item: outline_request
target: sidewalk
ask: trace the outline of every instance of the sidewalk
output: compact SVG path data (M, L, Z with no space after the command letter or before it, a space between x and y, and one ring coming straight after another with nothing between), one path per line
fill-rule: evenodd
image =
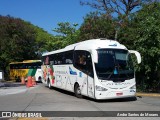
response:
M0 82L0 88L5 87L14 87L25 86L21 84L22 83L16 82Z
M27 89L26 85L22 85L21 83L11 82L0 82L0 97L2 95L15 94L23 92L26 92L27 90Z
M154 97L160 97L160 93L143 93L137 92L136 95L137 97L141 96Z

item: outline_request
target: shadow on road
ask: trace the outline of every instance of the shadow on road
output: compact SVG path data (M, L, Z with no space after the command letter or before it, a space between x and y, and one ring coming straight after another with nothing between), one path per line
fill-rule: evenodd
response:
M133 97L123 98L112 99L106 100L96 100L92 98L86 97L88 96L83 96L82 99L85 99L91 101L100 103L107 102L127 102L136 101L137 99L137 97ZM67 95L74 96L76 97L74 93L64 90L63 90L59 88L52 87L51 89L56 91ZM47 87L46 85L45 87ZM81 99L80 97L79 99Z
M115 99L103 100L93 100L96 102L102 103L105 102L109 102L107 103L112 102L127 102L136 101L138 99L135 97L128 97L126 98L119 98Z
M51 90L54 90L61 93L68 95L75 96L74 93L61 89L60 88L52 87ZM45 86L45 87L49 89L48 86Z
M14 82L16 83L6 83L0 82L0 88L7 87L15 87L26 86L22 84L18 82L19 83Z

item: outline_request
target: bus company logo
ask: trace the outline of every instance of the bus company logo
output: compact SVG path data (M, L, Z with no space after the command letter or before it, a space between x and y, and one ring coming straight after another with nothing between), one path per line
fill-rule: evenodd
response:
M11 117L11 112L2 112L2 118L6 117L4 118L8 117Z
M82 72L79 72L79 77L82 77Z
M115 85L112 83L107 83L109 84L105 84L108 85Z
M130 83L107 83L109 84L105 84L108 85L130 85Z
M71 75L77 75L77 72L72 70L69 66L69 71Z
M117 46L116 42L115 44L110 44L109 46L117 47L115 46Z
M129 85L131 83L115 83L115 85Z

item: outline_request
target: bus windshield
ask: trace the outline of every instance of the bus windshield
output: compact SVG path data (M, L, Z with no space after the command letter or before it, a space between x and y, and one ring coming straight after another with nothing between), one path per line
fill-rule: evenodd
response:
M30 63L17 63L13 64L15 63L10 64L10 69L41 69L41 64L43 63L39 62L34 62Z
M134 78L134 70L133 65L130 54L129 53L127 50L117 49L99 49L97 50L98 56L98 63L95 63L95 66L98 78L104 80L123 81Z

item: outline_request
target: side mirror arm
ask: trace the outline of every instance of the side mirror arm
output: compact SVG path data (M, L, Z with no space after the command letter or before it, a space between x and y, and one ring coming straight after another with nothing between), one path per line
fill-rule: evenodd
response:
M138 64L142 63L141 62L141 56L139 52L134 50L129 50L129 53L134 53L137 59Z

